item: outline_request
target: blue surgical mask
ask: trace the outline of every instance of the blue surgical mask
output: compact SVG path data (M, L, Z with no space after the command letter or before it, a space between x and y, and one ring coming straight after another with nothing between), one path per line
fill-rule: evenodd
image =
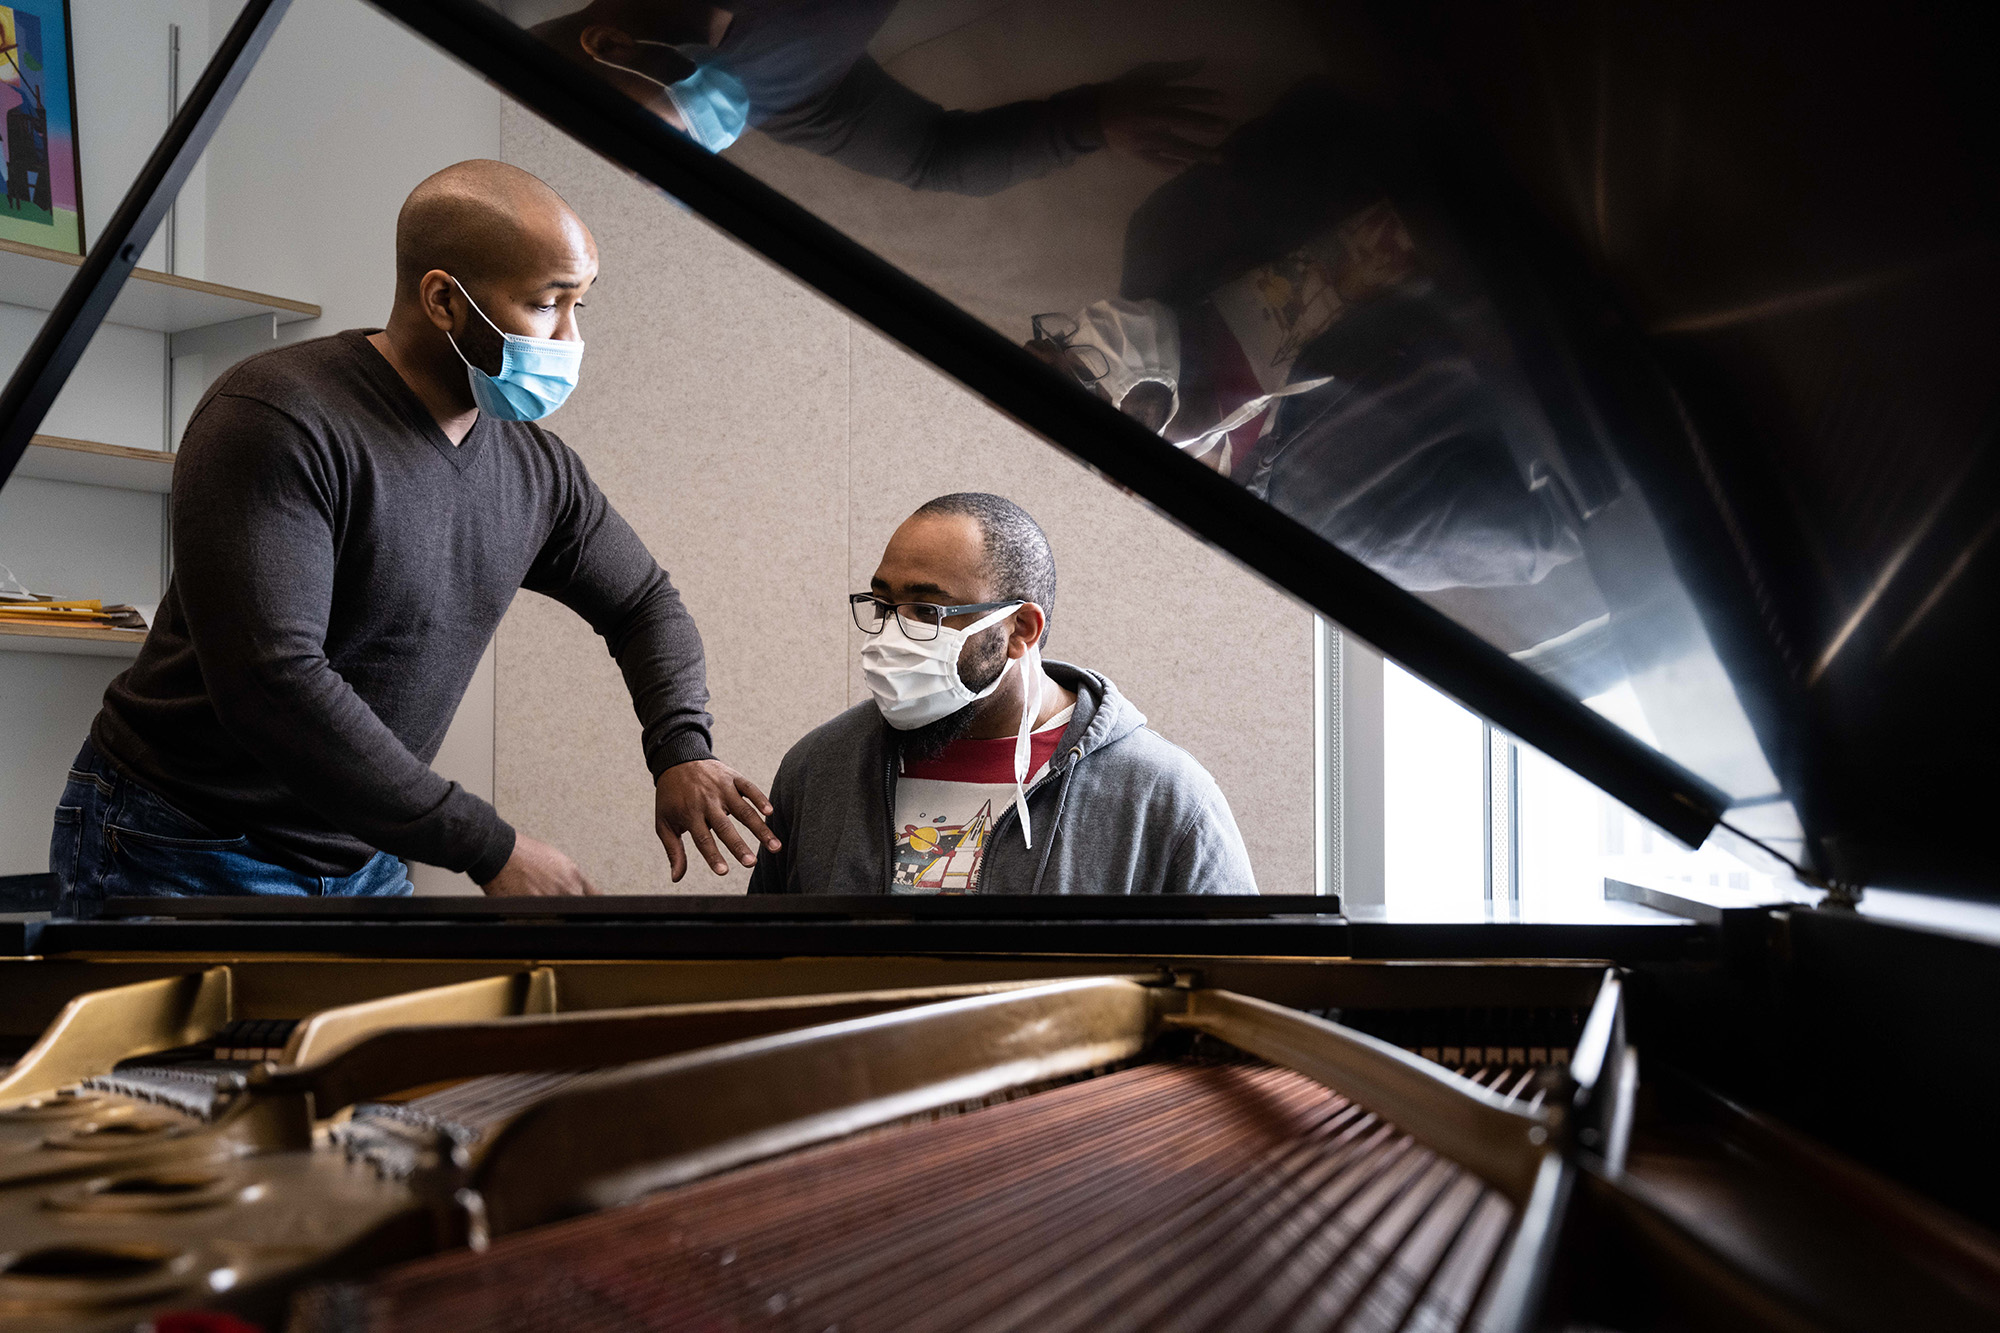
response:
M489 319L454 277L469 306L503 338L503 348L500 372L491 376L467 360L450 333L446 335L467 366L469 384L476 406L484 414L507 421L531 421L541 419L561 407L578 382L584 341L545 339L504 332Z
M639 45L671 47L695 64L694 73L670 85L641 70L593 56L599 63L630 73L661 86L680 115L689 137L710 153L719 153L737 141L747 124L750 104L743 82L719 64L713 48L697 44L678 45L642 39L630 39Z

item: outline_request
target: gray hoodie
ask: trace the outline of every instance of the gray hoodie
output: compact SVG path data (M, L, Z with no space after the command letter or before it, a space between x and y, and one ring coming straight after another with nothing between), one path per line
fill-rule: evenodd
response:
M1208 772L1188 754L1145 727L1146 718L1101 674L1048 660L1048 674L1078 698L1047 773L1028 795L1035 846L1026 848L1013 807L995 821L980 874L979 892L993 894L1256 894L1250 864L1227 801ZM891 880L897 748L873 701L850 708L805 736L785 757L771 790L773 831L784 842L781 852L760 851L750 893L886 894Z

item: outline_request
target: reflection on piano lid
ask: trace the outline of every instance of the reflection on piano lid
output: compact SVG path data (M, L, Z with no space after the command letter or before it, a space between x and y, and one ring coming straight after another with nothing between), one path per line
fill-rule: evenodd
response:
M1992 645L1995 376L2000 257L1991 208L1992 93L1949 6L1767 7L1756 15L1460 3L1026 6L589 4L579 0L379 1L586 143L659 185L1321 610L1682 837L1698 841L1717 819L1841 888L1883 882L1990 894L1970 796L2000 737L1976 668ZM746 89L748 129L715 157L682 137L671 89L692 69L727 70ZM618 42L679 43L674 71L619 63Z

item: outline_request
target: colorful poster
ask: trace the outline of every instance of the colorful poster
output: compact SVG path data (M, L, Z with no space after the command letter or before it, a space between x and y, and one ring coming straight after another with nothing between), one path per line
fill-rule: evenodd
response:
M0 208L0 238L81 255L83 237L68 0L14 0L0 4L0 175L4 175L5 199Z

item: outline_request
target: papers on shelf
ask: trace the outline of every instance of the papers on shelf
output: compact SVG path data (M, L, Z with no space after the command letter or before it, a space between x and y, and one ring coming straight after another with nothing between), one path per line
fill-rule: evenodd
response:
M98 599L61 599L0 593L0 625L45 625L125 629L143 632L148 628L148 621L134 606L127 604L107 604Z

